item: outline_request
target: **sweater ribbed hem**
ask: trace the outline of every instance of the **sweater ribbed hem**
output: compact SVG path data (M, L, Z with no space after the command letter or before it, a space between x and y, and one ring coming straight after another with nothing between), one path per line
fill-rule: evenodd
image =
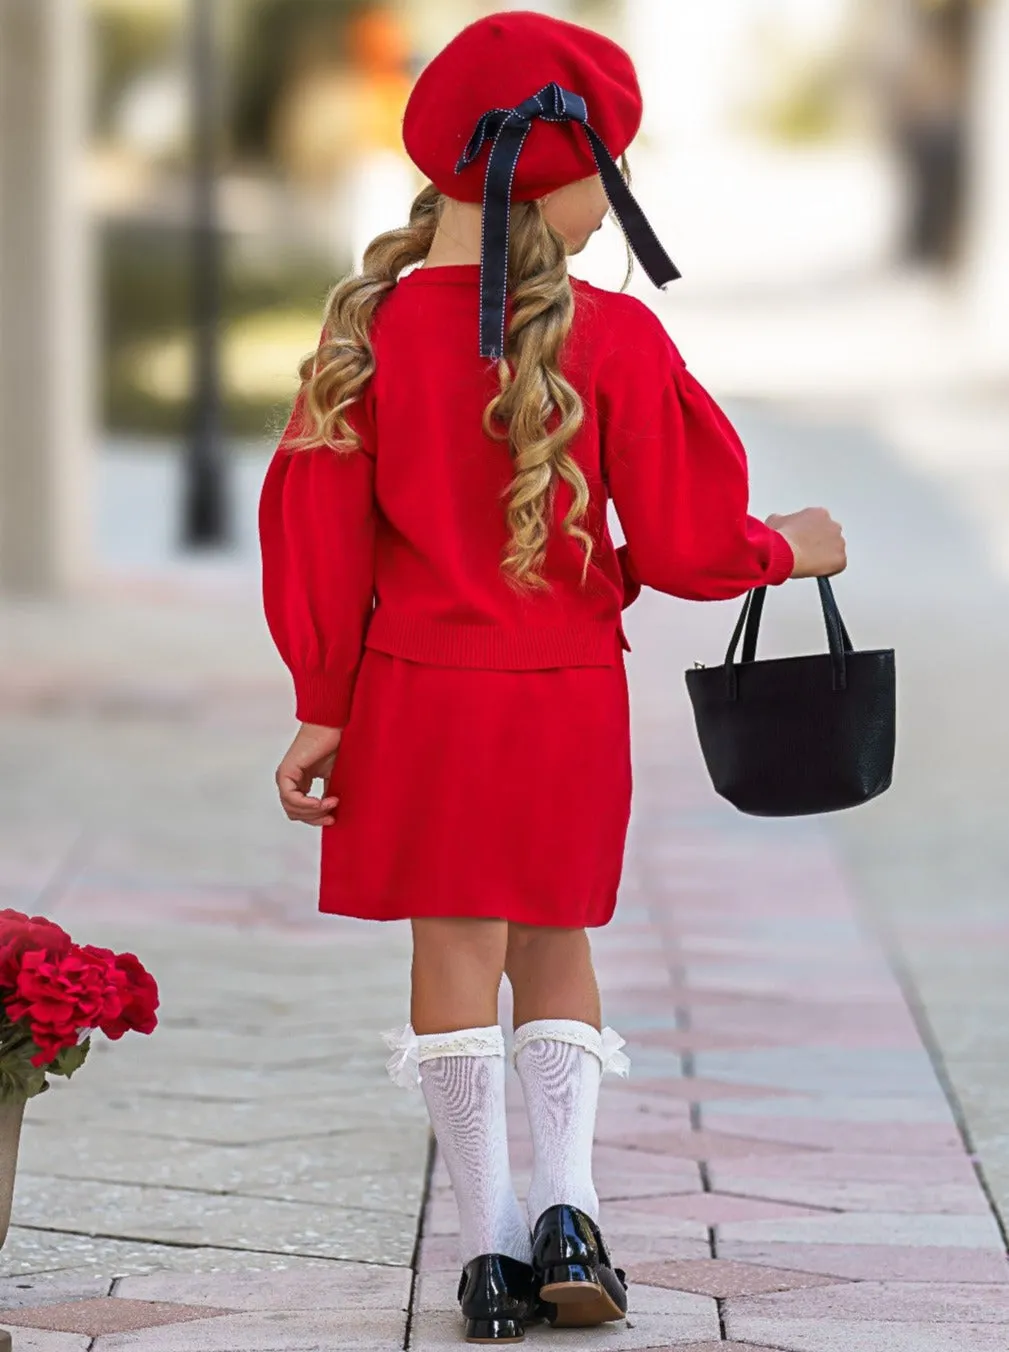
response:
M622 649L630 650L618 621L585 624L514 628L497 625L466 625L447 623L379 609L374 612L364 646L425 665L510 670L528 670L575 666L611 666L620 663Z
M790 578L795 566L795 560L794 553L787 539L780 532L771 530L771 555L767 575L767 585L779 585Z
M296 705L295 717L299 722L340 729L345 727L349 719L354 680L343 676L315 672L294 674Z

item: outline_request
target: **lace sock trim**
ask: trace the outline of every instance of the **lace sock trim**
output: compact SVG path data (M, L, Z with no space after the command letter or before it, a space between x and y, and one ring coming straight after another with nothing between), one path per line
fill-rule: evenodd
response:
M515 1029L511 1053L512 1064L516 1064L516 1058L524 1046L535 1039L546 1039L563 1042L579 1046L595 1055L601 1063L602 1072L611 1071L624 1077L628 1075L630 1064L629 1057L618 1049L627 1043L615 1030L608 1026L599 1031L594 1026L579 1020L546 1019L530 1021Z
M417 1035L409 1022L402 1027L385 1030L380 1035L395 1054L386 1061L386 1068L393 1082L403 1087L414 1088L420 1085L420 1062L443 1056L481 1056L504 1055L505 1049L502 1028L496 1025L450 1031L445 1033Z

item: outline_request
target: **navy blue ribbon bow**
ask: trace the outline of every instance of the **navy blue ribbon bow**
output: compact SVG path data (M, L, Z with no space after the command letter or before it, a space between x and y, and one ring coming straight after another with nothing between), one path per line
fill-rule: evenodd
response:
M476 159L485 142L491 141L484 187L480 292L480 355L497 359L504 353L510 221L511 188L519 156L534 120L580 123L588 139L609 202L633 252L651 281L659 288L681 276L658 239L601 137L587 120L587 106L583 98L553 83L511 109L493 109L482 115L454 170L459 173Z

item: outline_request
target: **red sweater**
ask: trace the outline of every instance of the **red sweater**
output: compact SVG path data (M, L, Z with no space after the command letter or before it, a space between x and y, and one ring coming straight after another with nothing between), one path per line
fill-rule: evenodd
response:
M499 568L507 536L502 496L514 472L507 446L482 432L483 410L497 388L496 369L474 352L478 302L478 265L418 269L403 278L379 308L372 330L377 370L352 414L364 449L345 454L326 447L290 453L285 444L302 415L298 403L267 473L260 503L264 601L269 629L294 679L299 720L341 728L347 721L356 674L365 646L425 664L515 669L614 664L626 646L620 613L643 585L694 600L733 598L760 584L780 584L793 572L794 557L786 539L749 514L746 452L726 417L688 371L658 319L640 301L575 281L576 311L563 359L564 371L583 397L586 418L571 449L587 478L592 500L586 524L597 544L587 579L582 585L583 548L560 529L571 491L560 485L544 571L550 592L518 595ZM612 498L628 544L615 550L606 522L606 499Z

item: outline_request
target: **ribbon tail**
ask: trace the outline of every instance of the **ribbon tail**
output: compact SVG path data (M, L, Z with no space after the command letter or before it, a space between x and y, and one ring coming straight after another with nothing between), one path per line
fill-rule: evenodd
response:
M510 122L506 120L500 127L491 147L486 170L483 211L480 289L480 356L498 359L504 355L506 302L510 231L510 195L516 165L530 127L529 122Z
M584 125L608 199L635 256L654 285L660 288L683 276L665 250L600 136L589 124Z

